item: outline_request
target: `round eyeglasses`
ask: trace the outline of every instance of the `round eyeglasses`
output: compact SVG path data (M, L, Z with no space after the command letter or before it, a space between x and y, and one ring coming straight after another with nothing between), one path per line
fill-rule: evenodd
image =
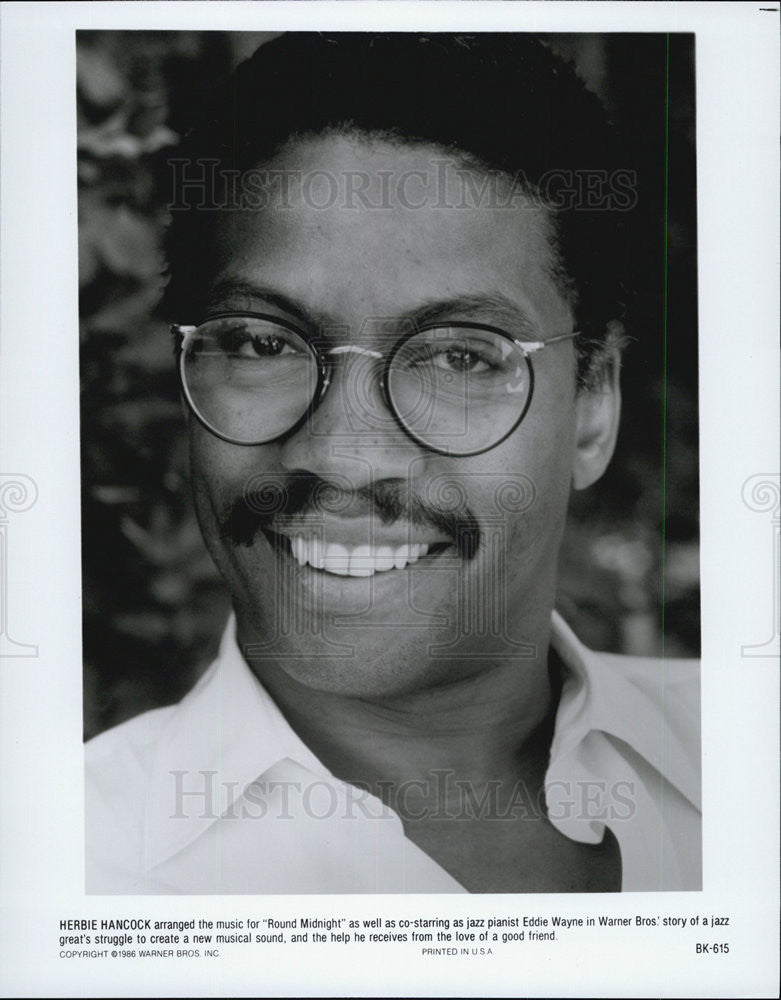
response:
M534 373L530 355L546 346L578 337L578 331L535 342L520 341L498 327L456 321L414 328L393 342L387 354L350 344L336 345L312 340L292 324L276 316L248 312L214 314L198 326L173 325L182 391L192 412L205 428L228 443L247 446L267 444L291 434L309 419L328 391L337 356L352 353L360 356L378 377L386 406L404 432L420 445L440 454L463 457L477 455L499 445L519 426L530 406L534 387Z

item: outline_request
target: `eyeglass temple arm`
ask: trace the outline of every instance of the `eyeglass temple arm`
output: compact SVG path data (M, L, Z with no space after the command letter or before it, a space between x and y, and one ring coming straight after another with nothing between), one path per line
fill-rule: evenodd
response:
M580 335L580 331L573 331L573 332L556 336L548 339L544 341L530 342L515 340L515 344L523 350L525 354L530 354L538 351L549 345L559 342L573 339Z

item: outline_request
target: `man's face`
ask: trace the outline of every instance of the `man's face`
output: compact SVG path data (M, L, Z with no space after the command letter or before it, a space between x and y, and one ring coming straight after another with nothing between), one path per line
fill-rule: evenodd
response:
M575 464L582 449L573 344L566 340L534 355L535 389L524 421L500 445L476 456L458 458L429 451L406 434L386 409L374 355L353 350L335 355L331 387L309 421L284 439L256 447L227 444L190 418L192 468L197 511L206 543L231 590L246 655L261 670L268 657L299 682L318 689L371 698L414 691L475 673L511 656L522 666L546 636L555 583L556 561ZM383 355L415 316L487 324L543 341L573 329L571 312L550 275L550 223L543 211L515 198L509 208L464 198L464 174L441 168L442 154L432 149L341 137L322 137L289 144L269 168L292 172L283 204L230 214L220 224L211 312L254 311L292 322L309 336ZM304 487L304 498L290 509L255 522L267 492L284 485ZM323 570L302 564L315 540L338 558ZM445 509L465 532L460 546L448 524L425 513ZM348 559L359 549L354 565L371 575L351 575ZM414 500L415 517L403 498Z

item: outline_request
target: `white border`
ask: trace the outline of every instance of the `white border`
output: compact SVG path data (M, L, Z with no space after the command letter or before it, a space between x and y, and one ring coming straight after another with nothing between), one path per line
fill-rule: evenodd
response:
M772 512L751 511L741 499L742 485L753 475L778 476L778 16L749 3L523 3L375 2L217 3L4 4L0 12L0 220L0 348L2 355L0 474L25 473L40 489L36 506L9 522L9 618L16 640L38 644L38 658L0 659L0 760L4 807L0 853L2 993L10 996L167 995L425 995L774 996L777 983L778 881L778 663L740 655L742 646L763 641L772 630ZM80 605L74 32L78 27L238 30L322 29L629 31L696 31L697 64L702 535L703 703L705 762L705 890L700 894L594 897L470 897L468 903L418 897L373 899L141 898L97 901L83 896ZM91 915L279 913L321 912L474 913L592 912L600 907L608 913L730 914L730 956L697 957L683 932L584 935L550 949L504 950L491 959L444 963L389 949L293 954L201 964L61 961L53 944L59 919Z

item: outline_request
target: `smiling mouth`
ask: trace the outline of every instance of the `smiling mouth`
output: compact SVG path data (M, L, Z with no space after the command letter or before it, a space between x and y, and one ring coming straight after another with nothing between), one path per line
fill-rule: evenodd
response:
M428 556L434 555L449 547L447 543L406 543L395 545L350 545L333 542L326 542L317 537L301 535L288 536L269 531L263 532L275 548L284 550L302 567L309 567L314 570L344 577L368 577L393 570L401 570Z

